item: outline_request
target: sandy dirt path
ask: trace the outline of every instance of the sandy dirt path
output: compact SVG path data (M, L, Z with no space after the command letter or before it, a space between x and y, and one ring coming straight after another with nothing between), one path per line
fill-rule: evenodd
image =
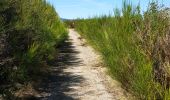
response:
M127 100L127 95L126 97L125 92L121 87L119 83L111 79L106 73L106 68L102 67L100 56L93 50L91 46L89 46L85 43L84 39L81 38L79 34L72 29L70 29L69 32L69 38L64 45L60 48L59 55L55 64L53 64L51 75L48 78L47 82L44 82L44 87L46 87L42 89L42 91L46 90L46 93L43 94L47 96L43 96L42 100Z

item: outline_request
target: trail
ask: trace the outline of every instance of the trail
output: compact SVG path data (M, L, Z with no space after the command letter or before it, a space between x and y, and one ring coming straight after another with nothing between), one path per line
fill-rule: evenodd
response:
M51 73L49 76L47 81L43 83L44 87L39 90L44 91L42 94L41 100L127 100L127 97L124 92L125 92L121 87L119 83L111 79L106 73L106 68L101 66L101 61L100 57L91 47L86 44L84 39L81 38L79 34L72 29L70 29L69 32L69 38L65 43L60 49L59 54L59 56L51 69Z

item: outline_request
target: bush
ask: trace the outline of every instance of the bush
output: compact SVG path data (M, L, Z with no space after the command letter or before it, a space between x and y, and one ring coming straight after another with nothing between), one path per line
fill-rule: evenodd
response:
M67 38L67 31L64 26L54 8L44 0L1 0L0 3L0 58L0 86L4 85L5 84L16 82L20 82L22 83L29 80L32 77L30 76L36 74L41 68L41 64L42 62L52 58L56 51L56 47L61 43ZM0 94L4 92L4 88L1 88Z
M169 24L168 19L167 12L164 8L159 8L157 3L151 3L147 11L142 15L140 11L140 6L133 6L125 2L122 9L114 9L114 16L104 16L99 18L85 19L76 20L75 23L76 30L92 44L94 48L100 52L104 60L113 76L121 82L128 90L133 92L135 95L141 99L147 99L151 100L158 99L167 99L170 97L169 90L170 79L169 72L167 69L169 65L170 60L168 51L170 51L169 44Z

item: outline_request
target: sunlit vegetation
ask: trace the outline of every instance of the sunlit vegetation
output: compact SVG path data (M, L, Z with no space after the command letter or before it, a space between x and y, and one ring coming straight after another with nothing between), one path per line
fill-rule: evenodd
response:
M161 100L161 99L168 100L170 97L169 89L170 83L170 37L169 20L168 9L161 7L156 3L151 3L147 11L141 14L140 6L134 6L125 2L122 9L114 9L114 16L104 16L97 18L85 19L75 20L75 26L76 30L85 38L86 38L91 45L98 51L100 52L102 56L105 63L110 71L111 75L122 83L124 87L134 94L137 98L141 99L156 100L156 99Z
M67 35L67 31L64 26L54 9L51 5L46 2L46 0L0 0L0 93L4 96L8 94L9 96L11 90L8 88L13 87L12 83L18 82L22 84L23 83L28 81L32 79L32 76L37 74L42 68L44 65L45 61L52 59L55 54L56 56L56 47L66 39Z

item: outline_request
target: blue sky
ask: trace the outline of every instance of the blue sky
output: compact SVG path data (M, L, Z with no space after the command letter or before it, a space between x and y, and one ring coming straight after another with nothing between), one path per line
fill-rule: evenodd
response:
M46 0L56 8L56 10L61 18L73 19L78 18L85 18L92 17L98 15L108 15L110 12L112 15L114 7L115 8L121 8L122 4L122 0ZM147 9L147 8L149 0L131 0L133 5L137 5L140 1L140 4L143 12L144 11ZM161 5L162 3L166 6L170 7L170 0L158 0L158 1Z

